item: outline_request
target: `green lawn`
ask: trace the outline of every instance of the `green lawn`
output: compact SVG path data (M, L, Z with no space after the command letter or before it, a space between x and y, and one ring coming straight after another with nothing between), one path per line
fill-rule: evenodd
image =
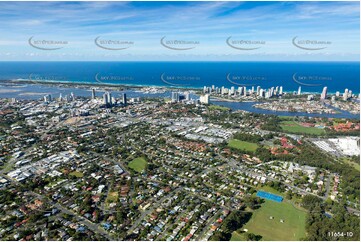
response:
M279 119L287 121L290 121L294 119L294 117L290 116L281 116L283 115L279 116L278 115Z
M324 129L320 129L315 127L305 127L293 121L282 121L281 124L283 131L287 132L296 133L300 133L311 134L320 135L325 134L325 133Z
M348 158L345 157L343 158L342 159L343 162L348 164L353 167L357 170L360 171L360 164L358 163L353 162Z
M78 178L82 178L83 177L83 173L76 171L70 173L68 174L74 176Z
M236 231L235 230L232 234L232 236L230 240L231 241L246 241L246 240L243 235L244 234L240 234Z
M209 110L214 110L227 111L231 109L223 106L214 105L210 105L209 108Z
M242 141L235 139L231 139L228 144L229 147L235 148L241 150L251 151L254 152L258 147L258 145L254 143L243 141Z
M305 236L305 230L306 212L301 211L296 209L289 203L284 201L284 202L279 203L267 200L266 200L259 209L255 210L250 221L242 227L248 229L248 233L253 233L257 235L261 235L263 240L277 240L282 241L299 240ZM284 219L284 223L280 223L280 219ZM270 219L270 215L274 217L274 219Z
M7 173L14 169L15 165L15 163L13 162L10 163L9 160L7 164L6 162L2 168L2 172L5 173Z
M128 166L130 168L137 172L141 173L142 172L145 170L147 163L147 162L144 157L140 157L136 158L129 163Z
M115 202L119 201L118 200L119 195L118 192L114 191L115 192L109 192L108 197L107 196L106 201L107 205L110 203Z

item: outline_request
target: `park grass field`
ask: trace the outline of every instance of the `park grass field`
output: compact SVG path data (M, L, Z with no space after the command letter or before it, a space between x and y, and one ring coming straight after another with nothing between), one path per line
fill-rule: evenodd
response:
M243 235L239 233L236 231L235 230L232 234L232 236L230 240L231 241L246 241L246 240Z
M258 145L254 143L243 141L242 141L235 139L231 139L228 144L229 147L235 148L241 150L251 151L254 152L258 147Z
M128 166L130 168L137 172L141 173L142 172L145 170L147 163L147 162L144 157L140 157L136 158L129 163Z
M74 176L78 178L82 178L83 177L83 173L76 171L69 173L69 175Z
M321 135L325 134L325 130L314 127L305 127L293 121L282 121L281 124L282 129L286 132L297 133L303 133L308 134Z
M291 121L295 118L294 117L290 116L283 116L281 115L277 117L280 118L278 119L285 121Z
M254 211L252 216L249 222L242 227L248 230L249 233L253 233L257 235L261 235L263 240L275 240L282 241L299 240L305 237L305 232L306 212L301 211L293 207L293 205L285 201L280 203L275 202L267 200L264 202L260 208ZM280 223L280 219L284 219L284 223ZM274 217L274 219L270 219L270 216Z
M210 105L209 108L209 110L214 110L227 111L231 109L223 106L214 105Z

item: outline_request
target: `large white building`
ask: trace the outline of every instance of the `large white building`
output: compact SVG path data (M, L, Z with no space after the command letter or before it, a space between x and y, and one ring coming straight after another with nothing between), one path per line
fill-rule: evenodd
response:
M235 94L235 89L233 85L230 90L230 94L233 95Z
M201 96L200 97L200 102L203 104L209 104L210 100L210 95L206 94Z
M172 92L171 95L171 101L174 103L179 102L179 93L177 92Z
M333 139L329 139L329 141L333 143L339 152L343 153L342 154L350 156L359 155L360 147L360 139L357 137L341 137L339 138Z
M256 92L257 90L257 95L261 95L260 94L261 87L259 86L257 86Z
M327 87L324 87L322 92L321 95L321 100L325 100L327 97Z

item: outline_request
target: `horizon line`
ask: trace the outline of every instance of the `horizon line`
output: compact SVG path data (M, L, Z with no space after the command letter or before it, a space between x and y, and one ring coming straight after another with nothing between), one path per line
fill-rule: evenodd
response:
M0 60L0 62L355 62L360 63L360 60Z

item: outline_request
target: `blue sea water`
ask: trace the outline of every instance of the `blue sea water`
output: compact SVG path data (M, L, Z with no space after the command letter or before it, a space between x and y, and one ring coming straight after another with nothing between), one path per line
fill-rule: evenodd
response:
M321 93L323 86L328 86L328 92L333 93L337 91L343 92L347 88L357 94L360 93L360 62L0 62L0 80L19 79L30 79L34 81L55 81L99 84L103 83L125 85L186 87L200 88L213 85L220 87L243 86L260 86L265 89L274 86L283 86L283 91L297 91L298 87L302 85L302 92L310 92Z

